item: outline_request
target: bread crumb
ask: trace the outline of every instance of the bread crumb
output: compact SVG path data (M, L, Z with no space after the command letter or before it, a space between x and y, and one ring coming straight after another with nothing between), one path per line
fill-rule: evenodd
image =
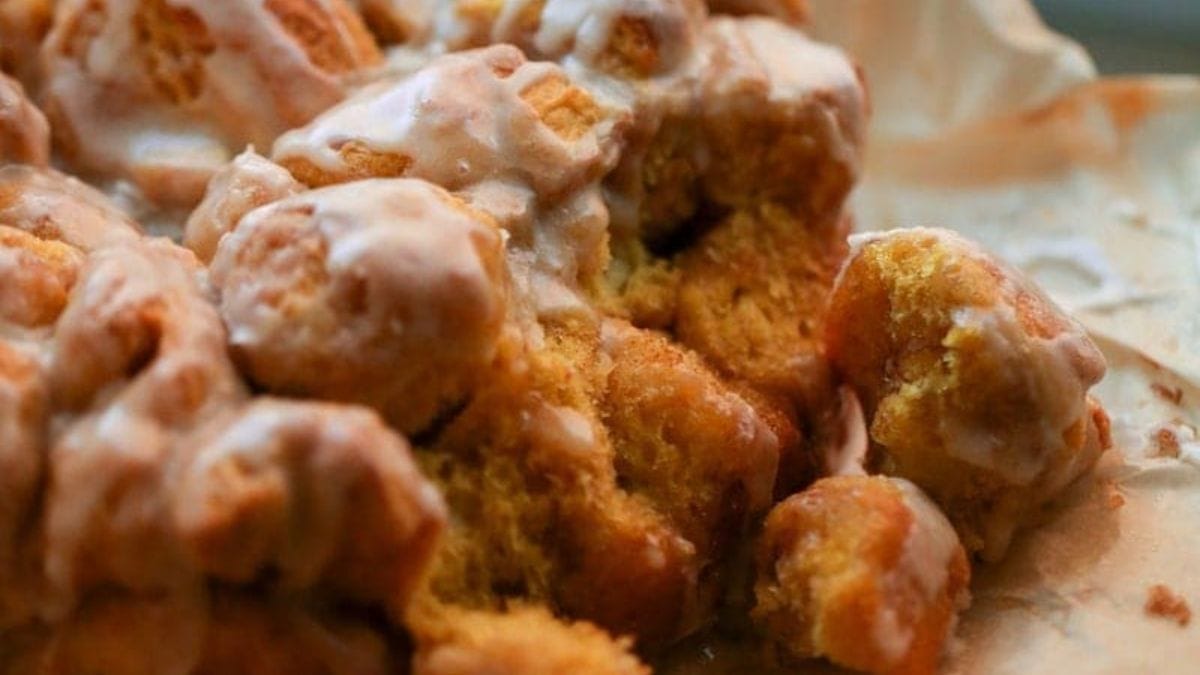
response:
M1166 427L1162 427L1155 432L1153 439L1157 447L1157 456L1176 458L1180 456L1181 447L1178 437L1174 431Z
M1173 387L1155 382L1150 385L1153 392L1160 398L1177 406L1181 404L1183 396L1182 388L1177 386Z
M1187 626L1191 618L1191 611L1186 601L1182 597L1175 595L1167 586L1157 583L1149 588L1144 610L1147 615L1172 619L1181 627Z
M1116 481L1107 478L1102 484L1105 491L1105 500L1107 507L1111 510L1115 510L1125 505L1126 500Z

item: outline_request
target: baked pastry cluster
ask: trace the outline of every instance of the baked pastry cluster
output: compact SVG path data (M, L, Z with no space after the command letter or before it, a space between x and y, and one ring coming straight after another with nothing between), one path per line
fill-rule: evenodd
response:
M447 517L444 501L419 470L407 442L368 409L251 395L227 353L227 333L210 298L204 270L190 252L164 239L148 238L98 192L54 171L13 165L0 170L0 234L3 247L0 438L4 506L0 529L0 658L5 672L294 672L293 664L304 664L302 672L388 672L391 646L368 622L340 608L344 604L402 617L413 598Z
M0 17L1 63L25 83L0 78L0 197L0 671L40 673L643 673L688 637L710 634L740 641L782 668L816 656L871 673L933 673L968 597L970 555L997 559L1032 512L1088 468L1108 443L1105 413L1088 394L1105 363L1081 329L1016 273L948 231L910 229L846 240L852 224L844 203L859 174L869 104L861 77L843 53L805 37L803 1L598 0L67 0L20 3ZM42 21L37 64L9 32ZM116 204L148 213L171 239L151 236ZM117 200L45 165L55 163L109 191Z

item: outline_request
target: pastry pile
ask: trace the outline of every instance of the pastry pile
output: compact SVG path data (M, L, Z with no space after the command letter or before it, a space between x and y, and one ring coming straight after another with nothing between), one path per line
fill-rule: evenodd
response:
M869 106L862 76L842 52L806 38L801 0L18 0L0 9L0 176L0 671L22 673L636 673L709 635L749 645L764 663L787 669L815 657L873 673L933 673L968 597L971 558L1002 558L1014 531L1092 464L1109 443L1106 414L1087 392L1104 375L1104 360L1081 328L1014 271L952 233L926 228L852 237L846 199L859 174Z

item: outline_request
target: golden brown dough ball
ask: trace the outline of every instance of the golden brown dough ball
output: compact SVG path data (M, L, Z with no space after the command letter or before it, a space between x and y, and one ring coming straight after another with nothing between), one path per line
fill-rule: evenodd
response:
M269 569L281 589L302 589L320 585L355 601L385 606L399 621L432 555L445 521L443 502L418 471L405 442L370 411L356 407L258 399L241 409L233 419L197 440L173 477L172 522L198 571L230 583L252 583Z
M140 228L100 192L77 179L50 169L15 165L0 167L0 224L21 230L44 241L55 240L85 252L116 243L136 241L140 236Z
M50 626L32 626L0 635L0 668L14 675L33 675L94 672L109 675L154 675L162 673L190 673L196 662L196 653L203 641L207 618L205 598L195 589L172 593L133 594L107 587L97 592Z
M637 329L617 320L604 323L601 336L601 353L611 361L601 413L615 449L617 477L624 489L648 500L673 523L704 559L715 559L728 551L770 505L779 459L779 437L754 406L724 383L695 354L685 351L662 335Z
M651 505L618 489L613 450L592 402L593 390L587 363L575 359L595 359L595 345L578 349L580 356L545 350L527 355L524 367L504 370L491 377L421 458L427 475L439 485L454 516L431 577L431 590L438 601L466 607L500 609L510 600L548 603L572 616L589 619L618 634L637 634L641 640L667 641L696 625L703 610L695 599L699 564L695 548Z
M693 51L704 15L702 3L695 0L665 0L649 3L639 0L601 0L580 5L566 0L546 0L537 31L533 36L531 51L541 57L559 60L571 58L605 74L635 81L669 73L684 64Z
M760 390L783 395L813 410L831 395L829 369L820 346L830 289L846 252L847 221L811 222L781 207L768 205L734 214L710 230L679 257L681 276L674 330L680 342L702 354L725 375L746 380Z
M491 220L436 186L412 179L380 179L304 192L253 211L222 241L212 265L212 279L221 295L220 308L230 331L231 350L252 380L273 392L372 405L404 433L420 432L441 412L463 399L498 352L509 296L501 233Z
M434 58L410 78L374 84L318 117L311 124L283 135L276 143L271 157L306 185L319 186L365 178L406 176L425 179L453 191L488 180L501 179L529 186L537 200L552 202L598 178L614 160L618 149L613 136L623 121L620 112L603 107L586 89L572 82L558 65L528 61L521 51L507 44Z
M451 190L477 210L489 214L508 235L506 245L516 294L524 299L514 311L533 322L538 313L587 313L589 309L582 290L595 284L608 260L608 212L598 180L615 164L620 150L620 131L628 120L628 110L604 105L556 64L530 61L511 44L439 56L408 78L375 84L318 117L311 124L283 135L276 143L272 157L306 185L319 186L377 177L421 178Z
M948 521L914 485L902 479L866 475L825 478L773 508L758 546L758 576L755 588L757 603L752 614L783 661L823 656L840 665L873 673L929 674L935 672L954 625L955 616L966 600L969 571L966 555Z
M56 446L52 461L47 565L56 591L65 552L81 563L93 555L104 558L104 566L89 571L73 565L75 594L40 598L54 620L40 629L51 639L32 648L37 658L66 673L100 665L111 675L170 672L219 673L256 666L256 672L393 672L408 654L386 635L399 631L416 588L423 578L446 516L440 496L418 473L404 441L365 408L262 399L226 412L196 434L181 433L172 443L146 420L125 428L126 438L113 439L97 426L77 425L70 435L88 434L91 445ZM98 499L106 504L94 518L67 520L69 514L95 507ZM93 473L94 488L77 469L82 460ZM83 531L73 538L63 531L72 523ZM67 462L64 451L88 456Z
M34 354L6 341L0 341L0 492L5 498L0 504L0 634L29 618L37 596L37 544L28 537L27 524L35 516L38 506L38 488L44 473L42 456L50 411L48 392Z
M21 163L43 166L49 162L50 152L50 130L45 115L28 100L23 86L17 81L0 72L0 163Z
M631 640L615 639L587 622L560 622L544 609L530 606L517 606L502 613L455 611L445 614L436 625L425 626L419 637L413 670L415 675L476 675L483 673L498 675L648 675L651 671L630 652Z
M236 227L239 220L253 209L297 193L305 189L286 170L248 149L215 174L207 186L204 198L187 219L182 242L205 263L211 262L221 238Z
M379 625L338 612L299 607L284 601L264 599L252 593L225 591L216 592L210 603L209 617L199 661L189 675L229 675L235 673L252 673L256 675L392 675L405 672L406 650L389 638Z
M0 70L12 74L28 86L35 87L40 75L40 66L38 54L40 43L50 29L55 5L60 0L4 0L0 5Z
M65 604L94 586L112 583L136 590L167 588L189 583L193 574L180 556L165 509L163 479L179 436L244 396L241 382L226 355L224 327L196 281L199 267L191 254L163 240L147 240L111 246L94 251L80 272L48 349L47 379L56 411L74 416L50 445L45 513L45 569L49 581Z
M51 419L65 420L56 414L57 395L50 384L47 341L67 306L86 260L88 245L109 237L116 240L138 236L124 218L101 202L103 198L78 182L49 170L12 165L0 169L0 289L0 327L4 336L0 341L0 493L4 496L0 503L0 633L30 620L46 595L41 579L42 547L39 530L30 526L42 516L41 488L47 479L46 456Z
M433 573L432 588L439 600L471 607L501 607L508 597L539 601L620 634L634 634L642 644L661 646L712 621L736 544L770 503L781 441L770 421L701 363L663 338L613 321L597 335L552 336L549 348L527 355L527 366L493 377L423 456L424 467L445 493L455 519Z
M204 269L191 253L165 240L146 237L97 192L50 170L9 165L0 170L0 281L7 291L0 302L0 620L0 671L23 673L103 672L109 675L223 673L251 668L267 672L396 673L412 654L401 636L411 600L423 582L447 516L440 494L419 474L407 444L371 410L350 406L251 397L228 355L226 330L211 300Z
M946 510L968 549L992 560L1002 555L1015 528L1033 511L1089 467L1107 444L1107 417L1086 392L1105 374L1105 359L1080 327L1020 275L959 236L943 230L915 229L862 236L832 294L826 341L829 356L863 402L869 426L874 464L882 471L913 480Z
M242 0L77 0L58 4L54 26L42 49L46 65L45 96L58 147L73 169L103 181L130 181L151 204L162 207L190 207L199 201L210 175L249 143L268 148L278 133L306 122L344 96L343 77L376 63L381 55L358 15L342 0L269 0L251 2Z
M699 26L692 65L679 80L690 84L638 90L635 124L620 165L605 183L625 199L614 204L614 221L618 236L633 231L655 249L674 248L693 239L698 228L733 211L755 210L768 203L789 209L806 222L834 222L859 173L869 107L864 83L854 63L836 48L813 41L797 29L765 17L712 16Z
M855 65L839 49L814 42L799 31L763 17L715 17L706 24L700 51L709 67L703 72L700 125L710 163L704 169L703 188L710 200L736 209L768 200L787 205L811 219L829 219L837 213L858 176L861 151L865 138L868 105L864 85Z
M704 5L698 0L591 0L585 3L574 0L453 0L438 2L430 0L358 0L368 24L385 43L398 42L434 53L465 50L496 44L513 44L534 60L571 61L609 76L638 80L662 75L680 66L690 54L699 24L704 20Z

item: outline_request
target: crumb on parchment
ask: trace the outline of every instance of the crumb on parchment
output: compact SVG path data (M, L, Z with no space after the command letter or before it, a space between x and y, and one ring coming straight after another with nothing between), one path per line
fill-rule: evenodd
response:
M1144 610L1147 615L1165 618L1175 621L1181 628L1189 624L1191 617L1191 611L1186 601L1163 584L1156 584L1149 587Z
M1183 391L1181 387L1177 386L1170 386L1155 382L1150 385L1152 392L1161 399L1177 406L1182 403L1183 395Z

